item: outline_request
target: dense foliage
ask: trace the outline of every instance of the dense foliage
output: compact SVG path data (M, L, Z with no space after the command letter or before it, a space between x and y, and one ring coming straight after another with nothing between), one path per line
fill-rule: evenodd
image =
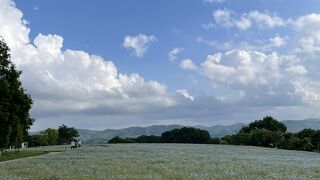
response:
M77 131L76 129L72 127L68 127L64 125L61 126L60 125L58 131L57 129L49 128L39 133L34 135L28 136L27 141L29 145L30 146L32 147L39 146L55 145L60 144L68 144L75 138L79 136Z
M59 136L58 139L58 144L65 144L70 143L72 139L79 136L78 132L75 128L71 127L70 128L63 124L62 126L59 126L58 131Z
M170 131L164 132L161 136L161 142L164 143L186 143L203 144L207 144L211 143L211 139L210 135L207 130L202 130L197 128L189 127L184 127L180 129L175 129Z
M5 149L11 146L20 147L23 141L28 134L28 130L34 121L29 115L29 111L32 105L32 100L30 96L22 86L20 79L21 71L16 70L15 65L11 62L10 49L3 40L0 40L0 138L0 149Z
M287 131L287 127L282 123L278 121L270 116L266 116L261 120L257 120L251 123L247 126L243 127L240 131L240 133L249 133L254 130L259 129L264 129L269 131L276 132L284 133Z
M299 132L295 133L286 132L287 128L284 124L269 116L267 116L261 120L257 120L242 128L241 128L239 132L233 135L228 135L221 138L211 138L208 132L204 130L194 128L186 127L165 132L160 136L147 136L143 135L136 138L125 138L115 137L111 139L108 143L179 143L220 144L243 145L270 147L292 150L315 151L320 151L320 130L304 129Z
M207 131L195 128L187 127L183 127L185 128L171 130L171 131L164 132L161 137L150 135L152 136L143 135L136 138L121 138L117 136L109 140L108 143L186 143L205 144L209 144L212 142L209 134Z
M225 144L242 145L247 145L267 147L276 147L284 149L294 150L315 151L319 151L320 141L320 130L304 129L296 133L286 132L286 127L283 123L279 122L271 117L268 116L260 120L255 121L244 127L236 134L232 135L228 135L221 138L221 143Z
M160 137L158 136L150 135L152 136L143 135L141 136L140 136L136 138L122 138L118 136L115 137L109 140L108 143L160 143L161 141L160 142Z

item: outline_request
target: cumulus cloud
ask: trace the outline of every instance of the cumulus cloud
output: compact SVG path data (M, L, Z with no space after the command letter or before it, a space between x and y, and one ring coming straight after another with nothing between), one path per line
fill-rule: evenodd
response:
M292 118L304 118L314 116L319 116L320 98L318 94L320 87L318 66L320 39L319 14L311 14L303 16L289 22L295 33L295 37L272 36L262 42L273 47L283 47L287 44L286 40L296 41L295 51L289 51L285 54L271 51L264 51L249 44L234 42L225 43L221 52L216 52L209 55L201 63L196 64L190 59L183 60L180 64L181 68L197 72L194 77L190 78L199 87L203 86L203 82L208 83L213 89L208 94L202 93L197 94L196 98L185 89L180 89L171 93L169 89L165 84L152 80L146 80L138 73L126 74L119 72L115 64L111 61L96 55L89 54L88 52L71 50L63 46L64 37L53 34L40 34L30 41L29 34L30 30L23 18L23 13L9 0L0 0L0 34L8 43L12 51L12 58L18 69L22 70L22 83L31 95L34 101L32 113L37 120L36 124L42 123L41 127L56 126L62 123L83 128L127 127L133 125L144 125L173 123L190 124L223 124L256 119L266 115L273 115L279 119ZM227 10L219 10L216 14L217 19L216 24L245 30L255 26L259 28L273 28L287 25L288 21L284 20L275 14L255 11L238 15L234 12ZM156 37L141 34L134 37L128 36L123 45L133 51L134 55L142 58L151 43L156 41ZM180 50L174 50L172 55L173 59L179 54ZM219 44L201 39L205 43L218 46ZM199 76L205 77L204 82Z
M194 70L198 68L197 67L193 62L191 59L185 59L181 61L180 66L182 69Z
M297 56L291 55L280 55L274 52L270 53L265 53L257 51L236 50L232 50L223 53L221 52L210 55L202 62L198 68L192 69L208 79L216 91L220 91L225 92L220 95L215 97L219 100L225 102L231 102L235 104L240 104L248 106L285 106L298 105L302 103L301 101L305 95L302 90L297 91L297 85L293 83L294 81L308 80L308 72L302 61Z
M306 103L310 103L319 102L320 100L320 96L319 92L320 88L320 82L314 82L299 80L301 81L298 80L294 81L292 83L295 88L295 94L300 95Z
M317 14L313 13L311 14L305 15L298 18L294 21L292 22L293 26L294 29L297 34L297 39L298 39L296 52L297 51L298 52L307 53L312 55L315 54L319 55L320 53L320 24L319 26L320 20L320 14Z
M173 98L168 94L166 85L160 83L156 81L145 81L143 77L136 73L128 74L119 73L114 63L99 56L93 55L83 51L78 51L67 49L63 51L63 36L49 34L47 35L40 34L36 36L33 42L29 41L29 30L24 23L22 12L15 7L13 2L6 0L1 0L0 7L0 34L8 43L11 50L12 58L18 69L22 70L22 81L24 86L31 95L34 100L34 106L32 111L36 118L65 115L68 114L82 114L87 115L91 113L104 115L109 114L120 115L154 111L154 110L173 106L175 103ZM131 45L137 49L137 55L143 55L147 44L156 38L152 36L147 37L143 35L139 35L136 40L133 36Z
M251 11L248 13L243 13L242 15L238 15L234 12L230 10L226 9L218 9L213 12L213 17L217 25L224 27L230 28L231 27L235 27L241 30L245 30L250 28L254 25L258 27L259 28L272 28L286 25L286 21L284 20L276 14L271 14L263 12L257 11ZM238 17L240 18L235 18Z
M136 36L125 36L123 44L123 47L133 50L133 54L138 57L143 57L149 47L150 47L151 43L157 41L157 38L153 35L148 36L144 34L140 34Z
M175 48L171 50L168 54L169 60L171 61L175 61L173 60L177 59L177 55L181 53L184 49L182 48Z
M281 47L285 45L286 43L286 42L285 38L283 38L279 36L275 36L274 38L270 38L269 41L270 41L270 45L273 47Z
M29 38L28 33L29 35L30 30L26 25L26 20L22 19L23 17L23 13L19 10L15 8L15 3L10 0L1 0L0 7L0 24L1 22L0 30L1 34L0 34L6 41L11 49L14 50L22 47L29 42Z
M188 91L185 89L180 89L182 90L177 90L177 92L187 99L192 100L190 101L194 101L194 97L190 95Z
M250 83L259 84L267 84L271 82L275 82L279 80L281 76L278 71L279 61L278 55L274 53L267 55L263 53L256 51L233 50L225 53L218 53L208 56L207 58L201 65L202 68L201 73L210 79L221 83L225 83L230 85L235 84L243 84L245 85Z

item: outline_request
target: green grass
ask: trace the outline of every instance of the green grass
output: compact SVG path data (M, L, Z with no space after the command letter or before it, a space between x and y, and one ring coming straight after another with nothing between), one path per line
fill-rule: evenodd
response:
M43 146L45 147L41 147L26 149L21 149L18 151L9 151L3 152L0 156L0 162L6 161L23 158L30 157L38 156L50 153L51 152L59 152L64 151L64 147L60 146Z
M21 149L18 153L18 151L13 151L5 152L0 155L0 162L5 161L17 159L28 157L38 156L41 155L49 153L46 151L21 151Z
M96 146L85 146L79 149L71 150L68 148L66 152L54 153L29 159L22 159L15 161L11 161L0 163L0 179L140 179L228 179L320 179L320 157L319 153L315 153L299 151L291 151L276 149L256 147L217 145L166 144L112 144L114 145Z

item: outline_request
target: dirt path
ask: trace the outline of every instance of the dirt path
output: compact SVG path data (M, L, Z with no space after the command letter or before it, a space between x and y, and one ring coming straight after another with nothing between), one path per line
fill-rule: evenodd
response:
M44 156L55 154L58 154L62 152L50 152L48 153L36 156L28 157L21 158L10 160L0 162L0 166L2 164L4 164L17 161L25 159L31 159L39 157Z

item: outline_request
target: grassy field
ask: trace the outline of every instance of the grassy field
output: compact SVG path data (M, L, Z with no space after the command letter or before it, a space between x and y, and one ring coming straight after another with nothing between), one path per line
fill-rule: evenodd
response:
M49 152L43 151L18 151L20 152L16 151L12 151L10 152L4 152L0 157L0 162L5 161L17 159L28 157L30 157L42 155L47 153Z
M30 157L38 156L50 153L51 152L59 152L64 151L64 148L61 146L49 146L47 147L41 147L25 149L20 149L19 151L11 150L4 152L0 155L0 162L12 160L23 158Z
M80 149L63 152L55 154L49 154L27 159L21 159L14 161L9 161L0 163L0 179L92 179L320 179L320 154L316 153L293 151L254 147L233 146L221 145L200 145L166 144L118 144L114 145L86 146ZM56 148L64 149L64 147L54 147Z

